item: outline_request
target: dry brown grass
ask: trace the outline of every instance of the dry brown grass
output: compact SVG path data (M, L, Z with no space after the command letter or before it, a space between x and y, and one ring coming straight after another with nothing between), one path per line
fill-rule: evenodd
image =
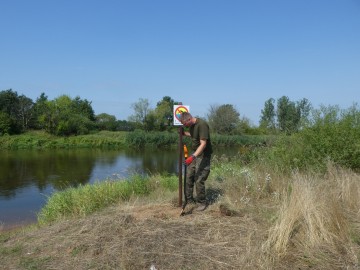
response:
M277 263L278 268L288 269L281 266L280 262L287 261L302 269L309 267L320 269L359 269L359 245L351 238L352 234L359 235L359 197L360 185L359 176L351 172L329 166L327 176L320 178L315 175L303 175L296 172L292 178L291 191L283 191L288 194L282 202L277 222L271 227L268 239L264 244L264 250L270 254Z
M292 177L269 172L264 168L256 167L237 177L231 169L221 182L210 181L208 190L214 198L211 205L203 212L196 212L180 217L181 209L176 206L177 199L175 194L152 194L149 198L135 199L126 204L118 205L84 218L58 222L52 225L20 230L10 233L0 233L0 260L2 269L149 269L152 265L157 269L327 269L359 269L360 245L360 215L359 210L360 176L350 171L340 169L330 165L326 175L293 173ZM223 195L216 199L219 194Z
M205 212L197 213L180 217L180 209L169 204L153 205L120 206L111 208L104 212L83 219L66 221L27 232L20 233L7 239L2 246L9 249L21 242L21 247L17 254L1 257L2 265L7 269L23 269L18 267L35 261L38 265L38 269L149 269L152 264L158 269L247 269L262 268L260 257L260 249L254 250L263 241L266 234L264 229L249 216L241 217L225 217L221 215L217 205L210 206Z

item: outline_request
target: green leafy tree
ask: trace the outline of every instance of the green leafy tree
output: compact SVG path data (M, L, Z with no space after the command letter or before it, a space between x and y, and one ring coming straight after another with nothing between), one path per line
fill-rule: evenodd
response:
M161 131L166 129L172 123L173 119L173 109L174 101L169 96L165 96L162 100L158 102L156 107L154 111L155 121L155 129Z
M0 110L8 114L9 116L14 117L17 115L18 108L19 104L19 98L17 92L11 89L3 91L0 92Z
M19 97L16 91L9 89L10 90L1 91L0 94L0 111L6 114L8 117L10 121L10 127L9 134L13 134L20 133L22 130L22 122L20 117L19 116L19 107L20 109L19 101Z
M66 95L62 95L47 103L48 109L46 115L46 119L48 123L47 127L49 132L58 135L69 135L71 127L70 128L71 116L71 98Z
M209 110L208 119L210 127L213 131L219 134L233 134L236 130L237 129L240 122L240 115L234 107L230 104L227 104L219 106L215 105L212 105Z
M140 98L139 100L131 105L134 111L134 114L129 117L129 121L130 121L141 124L143 125L148 114L150 109L150 105L148 99L146 99Z
M42 106L43 111L42 112L38 114L38 123L41 128L52 134L56 134L56 127L58 123L57 111L56 104L54 101L45 100L47 101L43 101Z
M298 111L298 113L300 116L300 118L299 129L307 127L310 125L310 115L312 108L312 106L308 99L304 98L302 100L298 101L296 106Z
M104 113L100 113L102 114L96 115L96 124L99 130L106 130L115 131L117 128L117 121L115 116Z
M148 131L152 131L157 129L157 124L156 126L157 119L156 114L154 110L149 110L149 111L146 118L145 119L143 126L144 130Z
M273 133L279 130L287 134L291 134L300 130L305 127L310 126L310 113L312 109L311 103L307 99L303 98L302 100L295 102L291 101L288 97L283 96L277 100L277 106L275 106L275 100L272 98L268 99L264 104L264 108L261 112L260 125L261 130Z
M275 100L272 98L271 98L267 100L264 105L264 109L262 110L261 111L260 128L264 128L266 129L273 130L273 132L276 128L275 115L276 117L275 104Z
M44 106L42 113L39 117L39 124L46 128L44 129L53 134L60 135L85 134L94 128L94 123L92 120L92 108L89 108L90 104L86 101L83 101L78 98L72 100L68 95L63 95L51 101L42 100L41 106Z
M71 110L72 112L82 116L91 121L95 121L95 114L93 109L91 105L91 102L86 99L82 100L79 96L75 97L71 102Z
M31 121L33 121L34 107L34 102L29 98L23 95L19 96L19 105L18 116L21 121L23 130L27 130L31 124Z
M162 100L157 103L157 106L155 110L156 114L157 118L158 116L160 131L162 128L163 130L165 126L169 126L173 121L173 108L174 104L179 103L174 101L170 96L164 96Z
M253 135L257 135L261 134L261 133L258 127L256 127L251 123L250 119L246 117L242 117L239 122L236 132L237 135L246 134Z
M289 98L285 96L282 97L277 100L277 114L278 126L280 130L281 131L287 133L285 134L290 134L294 132L295 131L300 119L295 103L289 100Z
M11 129L11 122L9 117L7 113L0 111L0 136L5 134L9 134Z
M34 114L33 119L34 117L34 121L33 125L35 129L42 129L46 130L45 121L44 120L47 113L48 105L48 97L44 94L46 93L41 93L41 94L36 100L34 106Z
M309 101L305 98L297 102L290 101L288 97L284 96L278 99L277 106L277 116L278 126L281 131L287 134L291 134L298 131L309 123L309 116L311 109L311 105Z
M116 130L119 131L134 131L136 128L136 124L134 122L130 122L125 120L117 120L116 123Z
M62 95L54 100L56 109L56 117L58 123L56 129L56 135L87 134L93 127L94 122L95 118L93 110L90 104L87 100L81 100L79 96L73 99L66 95Z

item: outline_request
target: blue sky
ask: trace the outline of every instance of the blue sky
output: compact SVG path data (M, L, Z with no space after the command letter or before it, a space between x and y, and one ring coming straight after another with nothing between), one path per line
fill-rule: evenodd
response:
M294 102L306 97L316 109L321 105L338 105L342 108L347 108L360 100L360 0L183 0L52 0L0 0L0 90L12 89L34 100L43 92L53 99L63 94L90 100L96 114L108 113L124 121L134 112L130 106L141 98L148 98L153 109L165 95L190 106L191 113L201 117L206 116L211 105L232 104L239 112L241 117L248 117L257 126L266 99L287 96Z

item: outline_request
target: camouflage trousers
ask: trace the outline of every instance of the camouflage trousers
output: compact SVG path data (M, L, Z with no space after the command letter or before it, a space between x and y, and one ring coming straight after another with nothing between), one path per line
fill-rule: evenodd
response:
M186 180L185 195L188 202L195 201L201 203L206 203L206 197L205 182L209 176L210 170L210 164L211 156L199 155L187 168L186 176ZM193 194L194 190L194 185L196 190L196 200L194 200Z

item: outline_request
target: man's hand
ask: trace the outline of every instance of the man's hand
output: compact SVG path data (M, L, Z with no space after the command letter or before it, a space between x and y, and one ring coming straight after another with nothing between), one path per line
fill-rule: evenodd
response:
M197 158L193 155L192 155L186 159L184 163L188 166L189 165Z

